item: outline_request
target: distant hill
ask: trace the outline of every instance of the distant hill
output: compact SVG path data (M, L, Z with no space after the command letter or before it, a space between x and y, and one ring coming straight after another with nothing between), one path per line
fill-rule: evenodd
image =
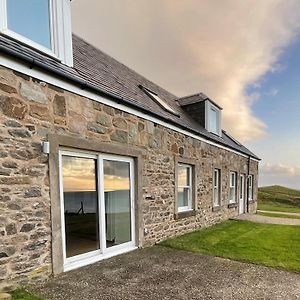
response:
M296 212L300 212L300 191L281 186L277 185L273 185L275 186L260 187L258 194L258 209L263 210L281 211Z

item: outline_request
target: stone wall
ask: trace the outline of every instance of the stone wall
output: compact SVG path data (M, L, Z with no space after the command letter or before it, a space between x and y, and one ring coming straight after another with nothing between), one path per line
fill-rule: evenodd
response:
M112 144L124 145L144 150L142 178L142 199L138 199L142 204L142 218L145 230L144 246L152 245L164 239L216 223L238 214L238 207L228 208L229 178L229 170L247 174L248 159L244 157L197 140L137 117L68 92L5 68L0 68L0 239L0 288L12 284L25 284L48 277L51 273L51 238L50 185L48 155L42 153L41 142L46 140L49 133L79 137ZM196 212L194 216L183 218L174 218L174 205L175 192L174 185L175 157L193 158L197 160L196 167ZM222 178L222 192L221 209L217 211L212 210L212 176L214 167L221 168ZM254 199L257 200L257 179L258 163L251 160L250 171L254 175ZM256 200L250 206L250 212L256 211Z

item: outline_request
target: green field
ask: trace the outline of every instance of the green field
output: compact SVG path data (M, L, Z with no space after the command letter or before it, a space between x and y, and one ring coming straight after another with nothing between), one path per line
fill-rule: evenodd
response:
M261 210L273 211L292 212L300 213L300 191L291 189L285 187L274 185L276 186L260 187L258 193L258 209Z
M296 219L300 219L300 216L287 214L281 213L262 212L258 212L257 215L260 215L270 217L281 218Z
M197 231L172 239L162 242L161 245L169 247L213 256L217 256L250 263L261 264L267 266L300 272L300 226L279 225L254 223L246 221L241 221L231 220L216 225L206 229Z

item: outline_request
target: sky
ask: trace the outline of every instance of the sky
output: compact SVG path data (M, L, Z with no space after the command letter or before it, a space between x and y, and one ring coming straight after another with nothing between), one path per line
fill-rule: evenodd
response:
M223 128L243 143L262 159L260 166L259 185L279 184L300 189L300 158L298 154L300 147L300 68L300 0L225 0L221 1L217 0L109 0L73 0L72 5L73 31L86 40L179 97L199 92L203 92L223 107Z

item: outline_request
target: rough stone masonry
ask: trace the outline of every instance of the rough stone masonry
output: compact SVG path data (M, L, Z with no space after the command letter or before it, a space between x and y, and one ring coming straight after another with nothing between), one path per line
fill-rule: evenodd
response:
M47 140L48 134L57 134L117 145L122 145L143 150L142 189L141 198L136 200L142 205L142 223L146 233L141 246L149 246L173 236L181 234L222 221L238 214L238 205L229 206L228 198L229 190L229 171L247 174L248 168L248 158L192 138L138 117L66 91L5 68L0 68L0 279L0 288L8 288L16 284L25 284L46 278L52 274L51 241L51 207L50 203L51 179L49 175L48 155L42 153L41 142ZM196 160L196 204L194 215L176 219L174 212L175 202L175 157L182 157ZM221 208L216 212L212 207L212 176L215 165L220 168L222 176ZM256 211L258 162L251 160L250 173L254 175L254 198L249 207L251 212Z

